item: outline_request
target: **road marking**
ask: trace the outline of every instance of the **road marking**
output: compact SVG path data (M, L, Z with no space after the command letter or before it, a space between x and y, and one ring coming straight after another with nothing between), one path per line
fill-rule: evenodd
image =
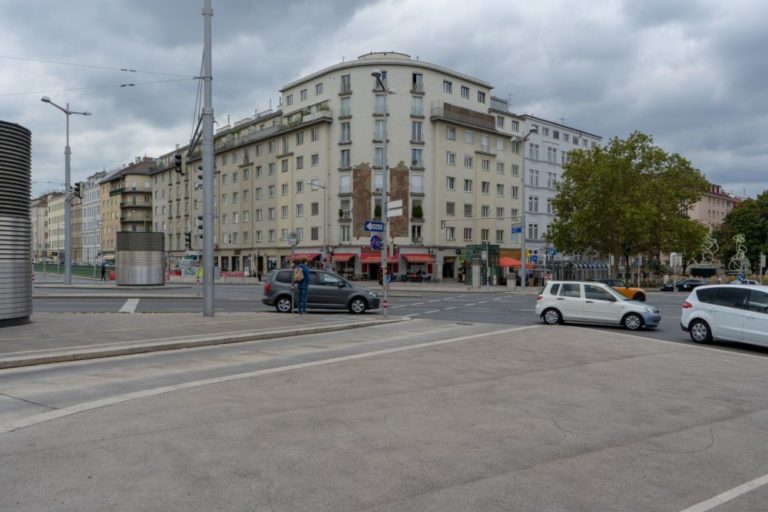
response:
M487 301L479 301L478 304L484 304L490 301L485 300Z
M128 313L130 314L135 313L137 307L140 299L134 299L128 299L119 311L119 313Z
M417 302L410 304L413 305L420 305L424 304L423 300L422 302Z
M254 371L214 378L201 380L120 395L75 405L0 424L0 435L48 421L95 409L127 402L131 400L152 397L171 392L228 382L242 379L282 373L290 371L362 359L384 355L460 342L478 338L495 336L532 329L538 329L544 327L540 325L516 327L483 333L479 333L443 340L428 342L402 347L398 347L360 354L356 354L328 359Z
M430 314L435 313L441 311L439 310L429 310L431 311L426 311L422 314Z
M457 309L457 307L450 306L452 307L446 307L445 310L450 310Z
M768 484L768 473L758 478L729 490L708 500L699 503L691 507L685 509L680 512L705 512L710 510L739 496L744 494L764 485Z
M443 299L436 299L434 300L427 301L430 303L439 302Z
M462 307L467 307L474 306L477 304L475 303L469 303L467 304L466 304Z
M503 297L498 297L491 300L497 301L500 300L507 298L505 297L501 296Z

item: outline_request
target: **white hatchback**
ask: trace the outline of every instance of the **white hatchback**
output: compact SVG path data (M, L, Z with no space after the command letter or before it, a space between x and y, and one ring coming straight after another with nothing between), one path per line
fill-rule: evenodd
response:
M661 319L659 309L642 302L630 300L607 285L597 282L555 281L550 281L538 295L535 310L536 314L547 324L556 324L568 322L587 323L598 323L623 326L630 330L637 330L644 327L649 328L657 327Z
M768 346L768 286L760 285L747 286L736 284L734 285L712 285L695 288L683 303L681 318L681 328L690 334L691 339L698 343L706 343L715 339L740 342L764 346Z

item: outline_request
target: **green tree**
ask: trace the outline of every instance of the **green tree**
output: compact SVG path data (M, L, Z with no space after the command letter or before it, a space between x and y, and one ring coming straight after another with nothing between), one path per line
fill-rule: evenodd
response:
M617 269L619 259L623 259L628 266L629 256L637 254L657 255L661 252L688 251L692 254L699 248L706 233L706 227L687 218L685 214L707 188L708 184L699 171L693 168L688 160L677 154L669 154L654 145L651 136L636 131L624 140L613 137L605 147L597 146L587 150L571 151L553 204L558 218L550 227L548 239L564 252L580 253L591 252L614 256L614 273Z
M721 226L714 232L720 248L719 259L726 268L731 257L735 255L736 249L733 237L740 233L745 234L747 250L747 257L752 264L753 271L758 271L760 252L768 253L768 191L764 191L754 199L750 198L743 201L727 214Z

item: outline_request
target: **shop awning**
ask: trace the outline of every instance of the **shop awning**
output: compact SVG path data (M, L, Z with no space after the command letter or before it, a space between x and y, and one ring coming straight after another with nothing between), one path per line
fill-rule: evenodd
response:
M313 260L321 255L315 252L313 253L295 253L286 257L286 261L299 261L305 258L309 261Z
M360 259L361 263L365 263L369 264L374 263L380 263L381 259L381 255L377 253L360 253ZM391 255L387 257L387 263L398 263L398 258Z
M519 267L521 262L517 259L510 257L501 257L499 260L499 266L502 267Z
M403 258L409 263L435 263L435 256L429 254L419 253L414 254L403 254Z
M347 262L357 256L357 254L355 253L336 253L333 257L333 261L336 262Z

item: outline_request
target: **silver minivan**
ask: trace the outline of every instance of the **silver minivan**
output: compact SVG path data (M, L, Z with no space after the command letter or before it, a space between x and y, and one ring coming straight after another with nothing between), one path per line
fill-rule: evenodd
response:
M764 346L768 346L768 286L760 285L745 286L740 284L732 285L711 285L698 287L693 290L683 303L681 317L681 328L688 333L694 342L705 343L715 339L740 342Z
M333 272L311 269L310 274L307 303L310 308L317 309L347 309L351 312L358 314L373 309L378 309L380 300L377 294L367 288L356 286ZM297 295L292 279L293 273L292 269L282 269L273 271L267 276L263 291L262 304L273 306L280 312L289 313L294 309Z

